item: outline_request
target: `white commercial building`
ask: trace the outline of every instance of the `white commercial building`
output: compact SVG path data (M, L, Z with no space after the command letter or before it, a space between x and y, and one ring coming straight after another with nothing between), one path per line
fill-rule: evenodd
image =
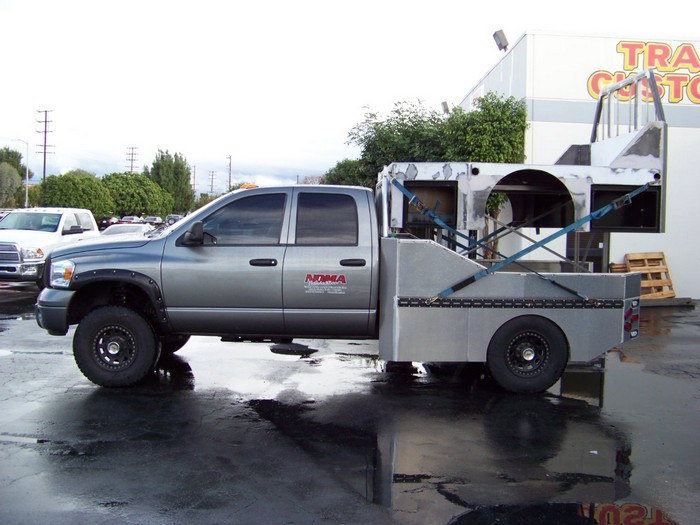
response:
M469 111L474 100L488 91L525 100L529 125L526 135L526 164L554 164L571 144L587 144L590 139L598 95L604 87L647 69L653 69L661 92L668 129L668 164L665 176L666 210L664 233L614 233L597 236L591 232L578 246L578 253L589 259L598 258L605 271L608 263L622 262L626 253L664 252L677 297L700 298L700 283L695 267L700 259L700 247L695 210L700 208L700 187L696 179L700 165L700 40L615 36L570 35L534 32L525 34L507 49L501 61L469 92L460 105ZM571 238L555 247L556 251L571 253ZM531 230L527 233L538 240L548 232ZM550 255L538 249L531 258L546 259ZM516 251L520 246L507 244L500 251Z

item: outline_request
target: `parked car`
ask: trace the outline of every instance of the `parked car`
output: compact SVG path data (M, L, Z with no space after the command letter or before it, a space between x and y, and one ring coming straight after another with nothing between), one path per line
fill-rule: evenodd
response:
M109 226L102 232L102 236L121 235L141 236L146 235L155 229L150 224L142 223L124 223L122 224L114 224Z
M174 214L170 214L166 216L165 221L165 225L169 225L173 224L181 219L182 219L182 215Z
M144 221L142 222L156 226L160 225L163 223L163 219L161 217L155 216L148 216L142 220Z
M124 216L120 219L119 223L123 224L130 223L141 223L142 221L141 217L131 215L129 216Z
M99 230L103 230L110 226L114 224L118 224L120 220L118 217L113 216L111 217L102 217L98 219L97 218L97 222Z

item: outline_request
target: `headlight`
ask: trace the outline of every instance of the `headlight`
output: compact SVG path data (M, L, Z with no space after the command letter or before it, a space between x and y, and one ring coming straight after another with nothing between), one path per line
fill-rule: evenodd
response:
M22 248L22 260L26 261L34 259L44 259L44 253L41 248Z
M73 261L69 260L64 260L51 263L50 286L56 288L68 288L70 284L70 281L74 271L75 265Z

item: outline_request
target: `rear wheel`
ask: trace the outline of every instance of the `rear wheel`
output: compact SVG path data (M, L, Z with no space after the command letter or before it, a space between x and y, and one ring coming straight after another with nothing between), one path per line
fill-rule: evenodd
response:
M146 320L133 310L119 306L108 306L94 310L84 317L76 329L73 341L74 357L79 368L89 380L101 386L116 387L133 385L145 377L153 368L159 356L160 346L152 328Z
M492 376L500 386L509 391L520 393L531 393L542 392L554 384L561 377L568 360L568 347L566 339L560 328L547 319L536 316L524 316L512 319L499 328L492 338L488 348L487 359L487 366Z

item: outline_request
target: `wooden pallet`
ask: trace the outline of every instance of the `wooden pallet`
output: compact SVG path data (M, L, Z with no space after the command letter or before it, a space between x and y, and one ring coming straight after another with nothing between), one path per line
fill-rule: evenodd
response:
M625 263L610 263L609 266L609 272L612 273L624 273L628 271L627 268L627 264Z
M643 253L630 253L625 255L625 262L627 271L641 273L641 299L647 299L672 298L676 296L672 283L669 271L665 260L665 256L663 252L645 252Z

